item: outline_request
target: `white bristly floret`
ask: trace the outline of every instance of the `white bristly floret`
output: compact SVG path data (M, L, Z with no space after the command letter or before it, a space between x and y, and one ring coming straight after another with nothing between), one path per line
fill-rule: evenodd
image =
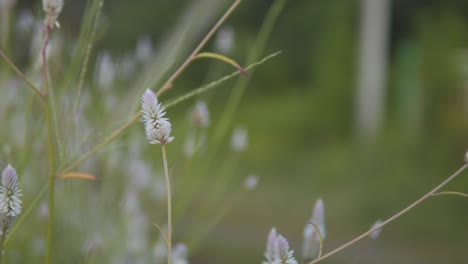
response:
M142 97L142 121L145 127L145 132L150 144L165 144L173 141L174 137L170 137L171 129L171 124L169 121L169 119L164 117L166 113L164 108L157 99L156 94L149 89L147 89Z

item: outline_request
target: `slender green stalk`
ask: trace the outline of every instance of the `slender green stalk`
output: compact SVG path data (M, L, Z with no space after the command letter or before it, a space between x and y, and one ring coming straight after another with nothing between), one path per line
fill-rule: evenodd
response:
M46 264L52 263L53 234L55 207L55 155L54 140L52 124L52 117L50 112L49 103L45 101L45 111L47 123L48 139L48 158L50 174L49 179L49 213L47 239L47 243Z
M468 198L468 194L466 193L451 191L445 191L443 192L433 193L432 196L449 195L453 195L460 196L466 198Z
M45 263L48 264L52 263L53 234L55 207L55 160L54 132L53 125L53 114L51 110L52 103L51 100L52 100L50 96L48 96L49 91L48 82L48 75L47 52L47 48L51 27L46 24L45 31L44 44L42 49L43 69L44 95L45 96L43 101L46 120L47 126L47 134L48 154L49 176L49 218L47 236L47 250L46 254Z
M2 264L3 257L4 245L5 238L6 234L6 230L4 228L2 231L2 234L0 238L0 264Z
M0 57L7 63L8 67L20 77L34 93L38 96L43 100L44 98L43 94L40 91L31 81L27 79L27 78L14 64L2 51L1 49L0 52Z
M168 250L167 255L168 264L171 264L172 260L172 218L171 220L172 214L172 210L171 199L172 201L171 193L171 189L169 173L167 161L167 157L165 144L162 144L162 151L164 167L165 177L166 186L167 202L167 218L168 224L167 222L168 227L167 236L167 246Z
M190 63L197 54L206 44L209 40L236 8L240 4L241 0L236 0L230 7L213 27L202 40L182 64L170 77L162 86L157 93L158 97L163 93L172 87L174 81L185 69Z
M441 183L417 200L405 208L389 218L385 221L355 238L339 247L320 257L308 263L308 264L312 264L317 263L343 250L361 240L377 230L381 229L381 228L397 219L430 197L458 176L468 167L468 163L465 163L463 166Z
M320 241L318 256L317 254L317 259L321 257L323 249L323 235L319 227L316 223L312 221L308 221L309 224L313 225L319 237L319 243Z
M99 1L99 6L97 10L93 21L93 25L90 34L89 42L85 53L80 73L77 89L77 93L75 102L73 107L71 117L75 117L80 103L82 90L84 85L84 80L88 69L88 65L89 59L93 46L98 24L97 22L103 5L103 1ZM63 152L66 154L68 145L69 138L74 124L74 118L71 118L69 123L65 140L65 144Z

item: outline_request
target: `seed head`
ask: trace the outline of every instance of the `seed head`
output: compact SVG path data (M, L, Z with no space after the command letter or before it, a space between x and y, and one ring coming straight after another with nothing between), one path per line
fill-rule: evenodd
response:
M268 260L263 262L263 264L296 264L298 263L293 256L293 250L289 250L289 244L286 238L281 235L277 234L277 233L274 227L270 232L267 241L267 247L265 253L265 258Z
M47 27L53 28L53 26L60 27L60 26L57 20L58 17L63 8L63 0L43 0L43 10L44 10L46 14L46 18L45 23Z
M0 190L0 228L3 236L3 231L7 232L11 227L16 219L16 218L21 212L21 200L19 199L22 195L18 185L18 177L16 171L12 166L8 165L3 171L2 176Z
M149 89L148 88L142 97L142 121L144 124L147 137L151 144L165 144L170 142L175 138L170 136L171 130L171 124L169 121L169 119L164 117L166 113L164 107L159 103L157 99L156 94Z

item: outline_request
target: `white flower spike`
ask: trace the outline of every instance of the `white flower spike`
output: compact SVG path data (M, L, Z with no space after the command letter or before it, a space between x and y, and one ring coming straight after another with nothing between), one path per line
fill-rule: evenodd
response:
M270 232L267 241L267 247L265 253L265 258L268 260L263 262L263 264L299 264L293 256L293 250L290 250L288 242L286 238L281 235L277 234L277 233L274 227Z
M15 221L17 216L21 213L21 200L19 199L22 195L18 185L18 177L15 169L10 165L9 165L3 170L0 189L0 235L4 235L11 228Z
M171 142L175 138L170 136L171 130L171 124L169 121L169 119L164 117L166 113L164 108L157 99L156 94L149 89L147 89L142 97L142 122L144 123L146 135L151 145L152 144L166 144Z

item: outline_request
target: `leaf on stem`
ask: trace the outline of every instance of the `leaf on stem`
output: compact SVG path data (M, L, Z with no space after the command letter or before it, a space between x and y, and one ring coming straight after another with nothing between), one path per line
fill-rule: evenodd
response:
M64 179L74 179L91 180L96 180L96 177L93 175L85 173L74 172L71 172L67 173L63 173L59 175L59 178Z
M248 77L248 75L247 71L236 62L230 58L220 54L216 53L206 52L202 52L204 53L200 53L194 56L193 59L194 60L202 58L210 58L220 60L229 64L238 69L244 76Z

